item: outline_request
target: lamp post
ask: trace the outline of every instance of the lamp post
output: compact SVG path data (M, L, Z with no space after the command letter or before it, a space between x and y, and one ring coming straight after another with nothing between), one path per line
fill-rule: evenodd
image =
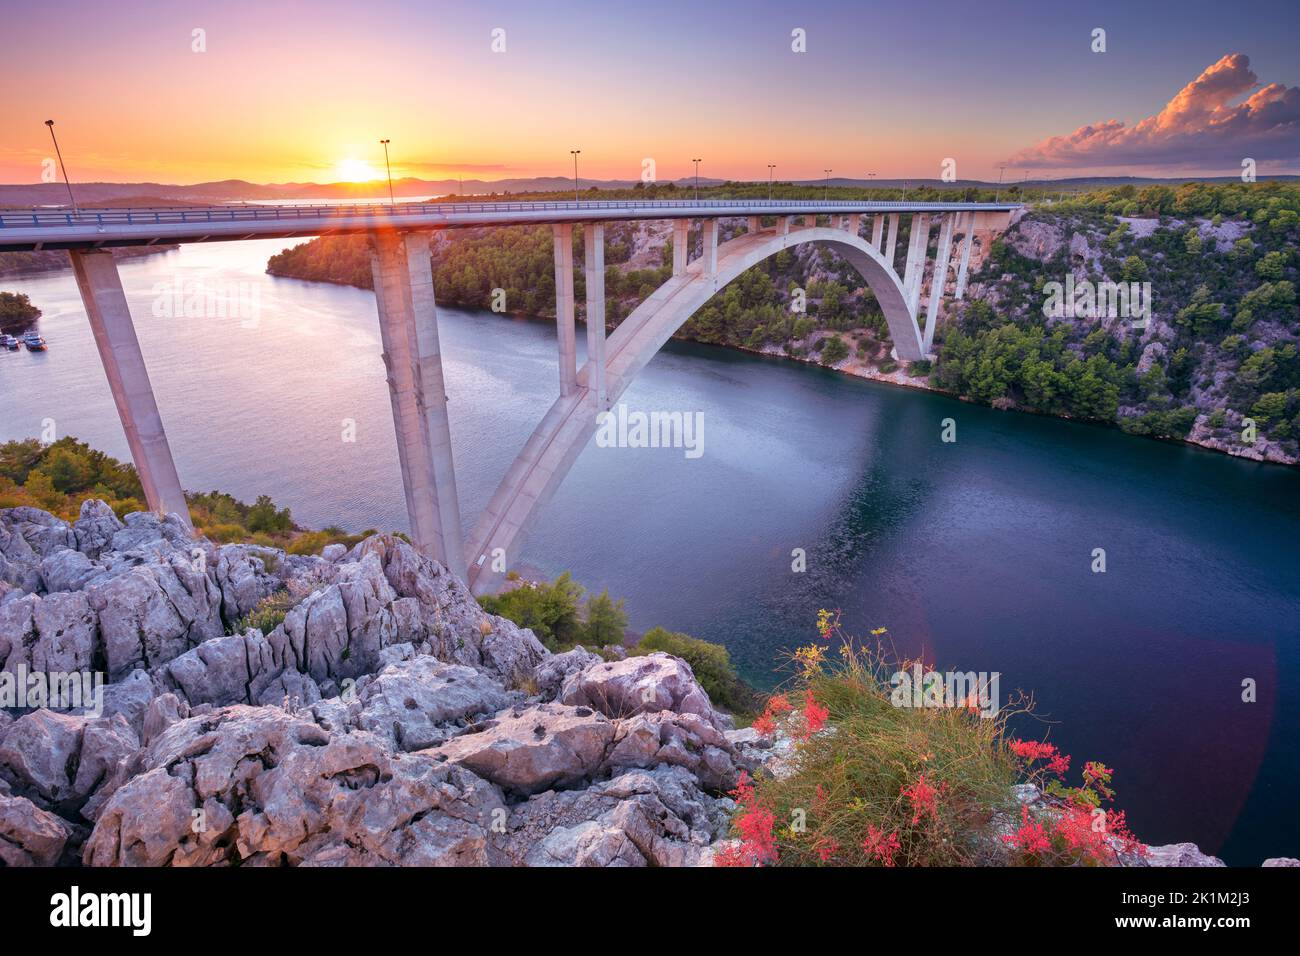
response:
M391 167L389 161L388 145L391 141L388 139L383 139L380 141L384 148L388 184L390 193L390 205L395 205L395 200L392 182L391 171Z
M1000 199L1000 187L1002 183L1005 170L1005 165L999 167L1000 171L997 190L995 192L995 204Z
M768 199L770 203L772 199L773 173L776 164L768 164L767 167L769 170L769 188Z
M573 157L574 173L575 203L579 201L578 172L578 160L577 158L581 151L580 149L571 149L570 152Z
M829 176L832 171L831 169L824 169L825 178L824 189L824 195L828 195L829 183Z
M54 120L46 120L45 125L49 128L61 169L62 169L71 204L73 209L74 215L79 216L79 211L72 191L65 164L64 164L54 131Z
M695 201L698 202L699 197L698 193L699 189L699 163L703 160L699 158L696 158L691 160L695 165L695 172L694 176L695 180L694 184L695 192Z

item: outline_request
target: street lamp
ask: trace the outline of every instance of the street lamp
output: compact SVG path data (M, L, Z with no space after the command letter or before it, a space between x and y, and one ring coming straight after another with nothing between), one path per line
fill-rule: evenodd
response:
M829 180L829 176L832 171L831 169L824 169L825 177L824 194L828 196Z
M698 180L699 178L699 163L703 160L699 158L696 158L691 160L695 165L695 200L697 203L699 198L698 194L699 186Z
M386 168L389 188L390 192L390 205L395 205L395 201L392 182L391 171L391 167L389 161L388 145L391 141L388 139L383 139L380 141L384 148Z
M73 209L74 215L79 216L79 212L66 170L57 141L54 131L54 120L46 120L45 125L49 128L61 169L62 169L71 204Z
M581 151L580 149L573 149L569 151L573 157L574 171L575 203L579 201L578 172L578 162L577 157Z
M999 177L997 190L995 192L995 204L1000 199L1000 187L1002 183L1005 170L1005 164L999 167L1000 172Z
M775 168L775 164L768 164L767 167L769 170L769 192L768 197L769 203L772 199L772 194L773 172Z

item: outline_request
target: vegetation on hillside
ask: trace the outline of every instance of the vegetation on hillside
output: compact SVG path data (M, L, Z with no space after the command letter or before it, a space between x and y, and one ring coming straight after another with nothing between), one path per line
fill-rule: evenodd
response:
M69 436L48 444L31 439L0 443L0 508L27 506L41 508L69 522L77 520L81 503L88 498L102 498L121 519L128 513L148 510L136 469ZM269 496L261 495L251 505L222 492L185 493L195 529L217 543L246 542L284 548L295 554L314 554L330 543L354 544L374 531L353 535L335 527L305 532L294 524L289 508L279 508Z
M943 687L936 687L935 704L919 707L897 704L890 674L909 670L912 662L888 663L883 653L843 634L832 616L823 611L818 624L822 640L794 652L795 675L785 689L771 698L753 728L765 736L792 738L793 751L782 759L783 773L754 780L744 776L733 794L738 804L732 821L736 841L716 858L717 865L880 866L1032 865L1041 866L1111 865L1146 851L1127 829L1122 811L1112 810L1111 770L1096 762L1084 765L1078 786L1067 786L1070 760L1049 743L1013 739L1007 727L1015 707L984 718L965 701L943 699ZM1021 781L1037 785L1042 796L1022 805L1012 788Z
M984 284L983 299L972 299L942 332L933 384L982 402L1116 423L1130 433L1185 439L1200 419L1201 433L1228 444L1239 442L1244 418L1253 418L1259 435L1275 442L1293 459L1300 451L1300 321L1295 288L1300 279L1300 187L1280 184L1186 185L1176 189L1163 186L1098 190L1030 219L1065 238L1045 260L1018 251L1015 232L996 244L976 281ZM1153 302L1152 330L1145 335L1125 319L1087 318L1055 319L1044 316L1045 284L1082 269L1091 282L1150 282ZM1157 229L1141 237L1116 215L1161 216ZM1087 239L1087 253L1072 249L1070 237Z
M611 658L623 646L627 622L623 599L611 600L607 591L589 594L565 572L552 582L530 582L511 576L512 586L498 594L479 596L479 604L490 613L499 615L529 629L553 652L561 652L580 645ZM738 677L725 647L657 627L648 632L625 653L635 656L660 651L685 659L714 704L743 718L756 712L757 692Z

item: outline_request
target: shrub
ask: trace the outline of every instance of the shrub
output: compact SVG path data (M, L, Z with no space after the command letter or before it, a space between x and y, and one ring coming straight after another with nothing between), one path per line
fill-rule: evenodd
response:
M1078 788L1065 785L1070 760L1049 744L1015 740L1007 734L1008 720L1023 707L1003 707L991 717L980 717L971 701L938 699L941 706L910 707L895 704L895 672L908 670L909 662L890 664L879 649L871 650L840 632L837 615L819 614L820 641L795 651L791 659L797 673L789 690L772 697L753 727L769 737L778 729L796 742L790 773L753 782L743 775L733 795L738 805L731 824L739 842L718 855L719 865L829 865L904 866L1025 864L1034 865L1102 865L1115 863L1119 853L1144 852L1126 828L1122 813L1099 811L1113 796L1110 770L1098 763L1086 764ZM1011 788L1021 780L1035 783L1048 795L1031 811L1018 805ZM841 644L833 661L827 649L837 636ZM1094 821L1103 813L1100 832Z
M302 598L287 589L281 589L263 599L231 628L231 634L239 634L255 627L265 635L274 630L284 619L287 614Z

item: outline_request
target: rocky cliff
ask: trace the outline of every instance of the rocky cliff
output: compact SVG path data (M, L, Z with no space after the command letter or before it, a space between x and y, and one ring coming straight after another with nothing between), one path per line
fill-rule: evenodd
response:
M0 511L0 669L11 679L25 674L104 673L102 707L0 711L0 860L9 865L685 865L705 862L727 827L731 801L723 795L754 760L732 742L731 719L714 708L684 661L664 654L607 661L582 649L552 656L529 631L483 611L463 584L396 537L372 536L348 551L335 545L316 558L191 538L176 516L130 515L121 523L103 502L87 501L72 525L31 507ZM272 594L288 594L292 605L269 633L240 625L246 615Z

